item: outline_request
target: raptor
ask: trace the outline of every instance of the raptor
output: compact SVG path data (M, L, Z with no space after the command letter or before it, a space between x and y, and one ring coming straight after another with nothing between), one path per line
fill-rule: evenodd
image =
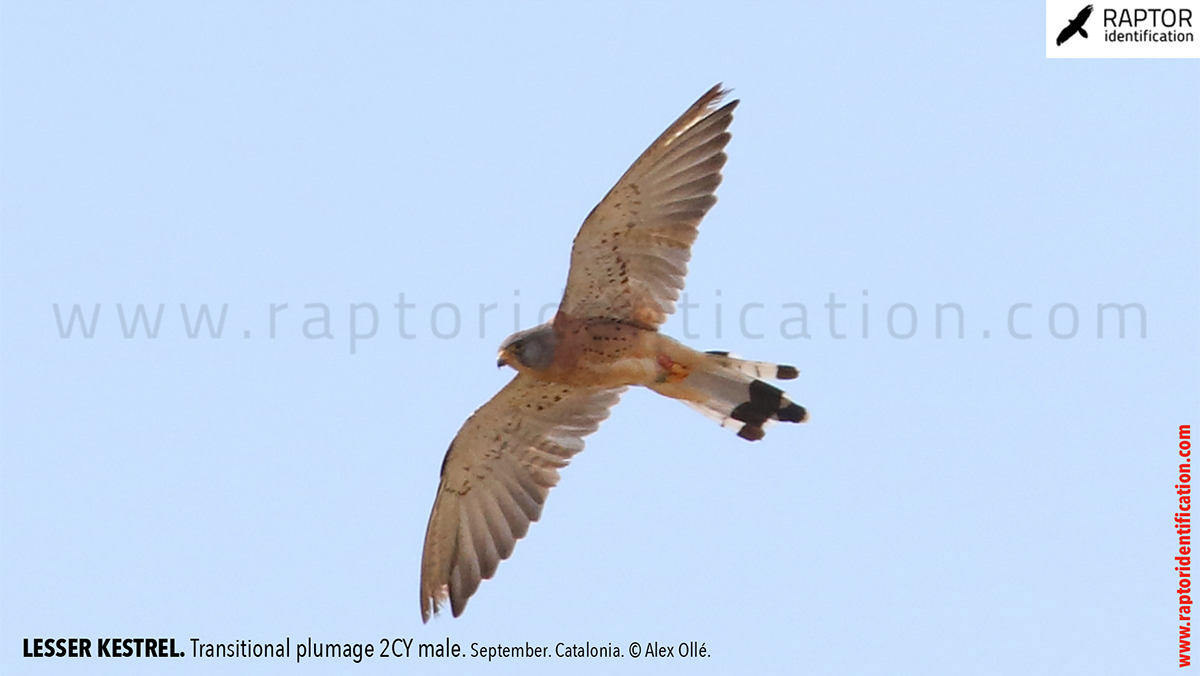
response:
M804 423L808 412L764 379L788 380L798 376L796 367L743 360L723 352L699 352L659 332L681 292L699 223L715 203L737 100L721 105L726 92L717 84L675 121L633 164L585 220L574 241L565 293L553 321L511 335L501 346L497 365L515 368L517 375L464 423L445 456L424 543L420 585L421 618L426 622L448 600L455 618L460 615L482 580L491 578L540 514L550 488L557 484L560 470L584 447L583 438L596 430L627 386L642 386L690 405L749 441L761 440L772 422Z
M1082 9L1073 20L1070 21L1066 27L1062 29L1056 39L1056 45L1060 46L1069 39L1076 33L1080 34L1083 38L1088 38L1088 33L1083 27L1093 11L1093 5L1089 4Z

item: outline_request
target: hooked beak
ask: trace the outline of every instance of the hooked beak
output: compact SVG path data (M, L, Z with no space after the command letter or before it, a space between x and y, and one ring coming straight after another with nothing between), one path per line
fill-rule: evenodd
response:
M497 367L498 369L508 365L505 354L502 350L498 355L497 362Z

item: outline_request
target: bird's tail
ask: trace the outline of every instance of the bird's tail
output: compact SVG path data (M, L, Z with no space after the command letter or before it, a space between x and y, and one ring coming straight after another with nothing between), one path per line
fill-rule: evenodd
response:
M1084 38L1088 38L1088 34L1087 31L1082 28L1080 28L1079 30L1078 28L1078 33Z
M667 381L654 387L659 392L679 399L725 427L736 430L739 437L751 441L763 439L765 428L777 421L799 423L808 420L807 410L790 400L782 390L766 382L762 378L785 380L797 378L799 371L793 366L743 360L724 352L693 353L698 358L690 360L687 375L673 384L667 375Z

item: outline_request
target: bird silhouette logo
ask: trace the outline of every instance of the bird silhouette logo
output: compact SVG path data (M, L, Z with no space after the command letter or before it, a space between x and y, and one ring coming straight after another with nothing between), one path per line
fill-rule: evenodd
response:
M1084 38L1089 37L1086 31L1083 27L1093 11L1093 5L1089 4L1080 11L1077 15L1058 35L1056 41L1056 45L1060 46L1069 39L1077 32Z

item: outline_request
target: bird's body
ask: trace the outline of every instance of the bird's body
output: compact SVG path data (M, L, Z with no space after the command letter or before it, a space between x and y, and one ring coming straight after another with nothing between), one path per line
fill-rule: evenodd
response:
M490 578L540 513L549 489L558 482L558 471L584 446L582 438L595 431L627 386L643 386L688 404L751 441L762 439L765 427L775 421L804 422L808 413L763 379L790 379L799 374L794 367L742 360L727 354L698 352L659 332L679 295L699 222L716 201L735 102L716 108L724 93L718 85L705 94L645 151L587 218L574 241L566 290L554 321L511 335L502 346L498 363L516 368L518 375L464 424L443 459L440 483L426 534L421 570L421 612L425 621L448 599L457 617L482 580Z
M621 387L646 384L652 376L655 351L661 334L623 321L604 318L576 319L560 314L554 323L543 325L546 331L555 333L554 357L548 368L542 370L526 367L515 359L510 365L538 380L581 386Z

